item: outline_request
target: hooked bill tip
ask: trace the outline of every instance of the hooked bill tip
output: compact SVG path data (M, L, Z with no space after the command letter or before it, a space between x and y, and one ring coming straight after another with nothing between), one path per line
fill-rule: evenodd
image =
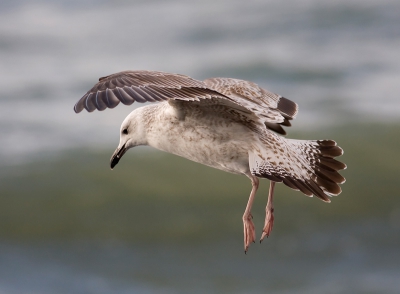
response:
M115 169L114 168L118 163L120 159L121 158L117 155L116 155L112 157L110 164L111 170Z

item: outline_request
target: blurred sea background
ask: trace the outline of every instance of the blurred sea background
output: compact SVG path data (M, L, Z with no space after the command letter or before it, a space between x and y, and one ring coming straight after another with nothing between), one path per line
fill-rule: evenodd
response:
M400 172L400 2L396 0L366 0L212 1L36 0L1 0L0 8L0 293L277 293L281 294L304 293L400 293L400 198L398 185ZM345 152L341 158L349 167L342 173L347 179L341 195L333 198L329 205L279 184L276 190L274 232L261 244L253 244L246 256L243 252L242 217L251 186L247 178L228 174L158 151L140 147L128 152L114 171L109 170L109 158L119 142L119 127L126 115L140 104L99 112L74 114L73 104L103 76L126 69L149 69L185 74L197 79L220 76L251 80L265 88L295 101L300 105L300 112L292 127L287 129L289 137L304 139L335 139ZM262 229L269 183L263 180L252 211L259 237Z

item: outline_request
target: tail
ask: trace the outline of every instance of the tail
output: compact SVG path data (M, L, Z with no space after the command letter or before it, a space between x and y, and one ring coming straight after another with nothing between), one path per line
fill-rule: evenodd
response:
M258 177L267 178L276 182L282 182L292 189L300 191L310 197L314 195L326 202L330 202L329 196L335 196L340 194L342 190L339 185L345 183L345 178L339 174L339 170L346 169L346 165L334 159L334 158L343 154L343 150L332 140L294 140L281 137L271 132L268 137L261 140L261 146L256 150L249 152L249 160L250 170L252 174Z

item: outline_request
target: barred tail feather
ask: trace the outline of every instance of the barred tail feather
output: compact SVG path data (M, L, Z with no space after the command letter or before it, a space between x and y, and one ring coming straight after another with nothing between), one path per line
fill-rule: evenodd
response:
M266 144L261 147L256 151L249 153L249 163L251 172L256 176L266 178L276 182L282 182L292 189L297 190L310 197L314 195L322 200L326 202L330 202L329 196L335 196L340 194L342 190L339 185L345 183L345 178L338 171L345 169L347 165L333 158L343 154L343 150L332 140L298 140L286 139L273 134L268 139L264 140Z

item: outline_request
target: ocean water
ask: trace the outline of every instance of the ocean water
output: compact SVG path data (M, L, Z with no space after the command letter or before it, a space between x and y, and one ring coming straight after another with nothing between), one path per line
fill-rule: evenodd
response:
M399 270L400 255L398 251L399 238L389 240L385 226L375 224L367 230L368 224L358 224L336 231L329 228L327 232L314 232L310 234L293 234L280 236L263 244L254 244L246 256L238 247L239 243L232 240L210 243L194 244L190 246L159 244L135 245L112 241L107 242L89 241L38 244L2 243L0 257L1 265L0 290L4 293L175 293L260 293L311 294L330 293L334 294L359 293L397 293L400 288ZM372 237L382 240L373 245L367 241ZM376 245L384 247L386 252L377 253Z
M199 1L55 0L2 0L0 7L0 293L275 293L279 294L310 293L398 293L400 272L400 199L396 183L400 164L398 157L400 105L400 2L395 0L367 1L358 0L218 1L205 0ZM140 104L99 112L74 114L73 105L102 76L128 69L150 69L185 74L198 79L221 76L251 80L298 103L301 110L288 133L324 136L337 140L345 151L343 159L348 165L343 193L328 206L280 186L277 191L276 222L273 235L261 245L253 244L247 256L243 253L241 216L248 196L249 183L174 158L136 149L113 172L109 171L108 160L119 141L119 126L126 115ZM258 198L254 214L259 233L262 223L267 189Z

